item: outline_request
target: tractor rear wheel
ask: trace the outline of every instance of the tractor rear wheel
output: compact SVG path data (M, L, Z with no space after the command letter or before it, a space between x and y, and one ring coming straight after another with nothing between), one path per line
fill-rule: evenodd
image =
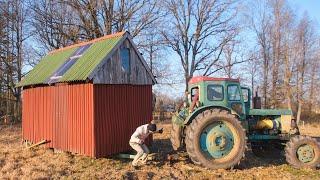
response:
M319 141L318 143L316 139L306 136L295 136L290 139L290 141L286 143L285 153L286 159L289 164L296 168L316 168L317 165L320 164L320 146Z
M245 132L240 123L236 117L225 110L217 109L213 109L211 110L207 110L199 114L192 122L187 129L185 142L186 144L186 148L191 160L195 163L211 169L225 169L232 168L236 165L240 163L240 161L244 156L246 145L246 137Z
M181 136L182 127L174 123L172 123L172 126L170 139L172 146L174 150L179 150L181 148L182 144L182 134Z

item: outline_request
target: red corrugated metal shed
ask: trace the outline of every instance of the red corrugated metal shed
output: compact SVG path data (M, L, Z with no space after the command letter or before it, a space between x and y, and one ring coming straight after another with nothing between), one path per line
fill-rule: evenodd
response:
M155 81L146 64L127 33L121 33L121 38L117 40L113 47L109 47L105 49L103 45L98 46L94 46L94 43L99 43L100 40L95 40L86 44L93 44L86 50L81 46L76 46L78 49L71 52L59 51L60 55L53 56L47 59L31 72L19 86L23 86L22 102L22 119L23 139L34 143L44 140L50 141L45 146L57 149L76 153L93 157L102 157L131 149L128 143L131 135L137 127L150 122L152 118L152 86ZM105 58L99 56L101 62L94 64L89 64L92 72L89 76L85 75L85 80L61 82L57 80L63 76L62 72L67 73L69 68L74 67L71 63L80 65L83 67L76 72L81 75L89 73L82 72L88 64L81 61L81 58L95 58L92 52L96 50L100 52L105 51L109 52ZM48 68L43 68L48 61L56 61L56 58L66 58L55 62L51 62L57 70L54 73L46 74ZM129 58L130 69L125 69L122 58ZM123 49L129 49L129 55L122 57L120 51ZM108 44L108 36L101 39L104 43ZM114 42L114 36L110 36L110 42ZM42 75L40 79L36 77L39 73ZM91 55L85 57L87 51Z
M102 157L120 152L126 151L130 149L128 142L132 133L139 125L148 123L152 117L152 94L151 85L142 85L138 86L126 85L95 85L89 84L77 84L71 85L65 84L61 85L41 87L26 89L23 92L23 138L34 143L44 140L49 140L48 147L59 149L94 157Z

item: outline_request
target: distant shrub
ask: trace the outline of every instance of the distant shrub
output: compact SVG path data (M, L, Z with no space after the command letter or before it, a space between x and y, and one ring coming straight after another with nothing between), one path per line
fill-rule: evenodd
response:
M307 123L316 123L316 124L320 123L320 114L313 112L309 112L306 111L302 112L301 116L301 120L305 121Z

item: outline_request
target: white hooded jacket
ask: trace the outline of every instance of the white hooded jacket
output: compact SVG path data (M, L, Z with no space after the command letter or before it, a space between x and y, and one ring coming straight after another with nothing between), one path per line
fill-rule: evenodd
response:
M129 142L132 143L134 143L143 144L145 140L151 133L152 132L149 132L147 128L148 124L143 125L139 126L136 130L132 135Z

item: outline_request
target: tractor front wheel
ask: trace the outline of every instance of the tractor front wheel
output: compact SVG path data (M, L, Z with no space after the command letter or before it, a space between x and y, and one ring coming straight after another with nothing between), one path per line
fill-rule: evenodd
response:
M174 150L178 150L183 146L182 139L182 129L184 129L180 126L174 123L172 123L172 126L170 139L172 146L172 147Z
M320 145L317 141L316 139L306 136L295 136L290 139L290 141L286 143L285 153L286 159L289 164L296 168L316 168L317 165L320 164Z
M207 110L199 114L192 122L189 126L186 131L186 137L185 142L187 151L192 161L196 164L198 164L208 168L215 169L224 169L233 168L237 164L239 164L244 155L246 144L246 139L245 132L240 123L236 117L225 110L217 109L213 109L211 110Z

